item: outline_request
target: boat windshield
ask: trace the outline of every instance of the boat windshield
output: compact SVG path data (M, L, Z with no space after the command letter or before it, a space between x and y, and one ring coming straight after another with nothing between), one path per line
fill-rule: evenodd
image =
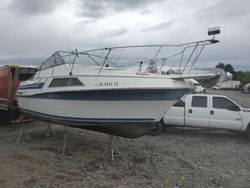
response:
M50 56L47 60L43 62L39 68L39 70L41 70L56 66L63 64L65 64L65 60L64 60L62 55L58 52L55 52L54 54Z

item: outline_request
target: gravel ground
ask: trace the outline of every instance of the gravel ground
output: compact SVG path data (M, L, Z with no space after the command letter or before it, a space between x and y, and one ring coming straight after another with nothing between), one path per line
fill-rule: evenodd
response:
M70 152L64 160L61 160L61 154L63 143L64 127L57 125L52 126L57 135L45 136L46 124L35 121L25 125L31 140L26 140L23 136L19 144L15 143L20 129L20 125L16 125L0 126L0 162L1 166L0 173L0 187L45 187L76 187L101 187L105 188L116 187L140 187L173 188L177 182L183 187L223 187L242 188L250 187L250 142L245 139L243 135L224 131L212 131L196 129L168 129L158 136L144 136L138 139L126 139L124 146L120 141L118 145L122 155L116 157L114 161L111 160L110 152L109 135L84 130L72 129L69 139ZM238 92L208 91L209 92L230 93L230 97L235 99L239 98L237 102L250 106L250 95L243 95Z

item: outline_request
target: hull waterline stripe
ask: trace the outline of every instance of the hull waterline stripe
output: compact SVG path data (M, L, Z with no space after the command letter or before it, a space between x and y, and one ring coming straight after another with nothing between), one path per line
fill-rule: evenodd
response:
M22 95L18 95L18 97L36 98L43 99L64 100L76 100L80 101L89 100L108 100L106 101L115 100L127 101L146 100L176 100L183 96L183 95L189 91L189 89L184 88L186 89L153 89L155 90L149 89L128 89L124 90L120 89L112 90L103 90L75 91L63 91L46 93L36 94L29 96Z
M74 122L81 123L81 122L86 123L90 122L105 123L110 123L108 122L116 123L114 122L123 123L127 123L125 122L134 123L132 122L139 123L149 123L155 122L155 120L151 118L83 118L71 117L57 116L44 113L37 112L21 108L20 109L21 111L40 117L47 117L53 119L64 121Z

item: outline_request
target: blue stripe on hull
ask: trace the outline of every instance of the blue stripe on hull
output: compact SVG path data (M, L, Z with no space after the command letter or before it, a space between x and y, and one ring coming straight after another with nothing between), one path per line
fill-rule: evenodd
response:
M38 98L45 99L66 100L122 100L122 101L126 100L130 101L137 100L176 100L183 96L183 95L189 91L189 89L184 88L186 89L153 89L155 90L149 89L127 89L105 90L101 90L79 91L68 91L56 92L37 94L30 96L24 96L20 95L19 97L25 97Z
M63 121L68 122L87 123L150 123L154 122L154 119L150 118L83 118L71 117L57 116L43 113L32 111L25 109L20 108L20 110L29 114L39 117L44 118L48 118Z
M34 83L36 84L32 84L24 85L19 87L19 90L34 89L41 89L44 85L46 83Z

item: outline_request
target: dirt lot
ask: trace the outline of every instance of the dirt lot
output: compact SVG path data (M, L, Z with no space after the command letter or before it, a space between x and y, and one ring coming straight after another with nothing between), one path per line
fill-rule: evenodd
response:
M111 160L110 152L109 137L108 135L77 129L72 129L70 140L71 154L65 159L61 161L61 154L63 143L64 127L60 126L53 126L56 134L49 137L45 137L46 124L39 122L34 122L25 125L29 133L30 140L26 141L23 136L20 143L16 145L16 140L20 127L19 125L0 126L0 187L77 187L125 187L140 187L173 188L178 181L181 187L223 187L242 188L250 187L250 143L242 136L244 135L221 131L193 130L168 129L159 136L145 136L138 139L125 139L125 145L119 142L120 150L123 154L115 158L115 162ZM237 92L222 92L227 94L238 102L250 107L250 95L242 95ZM208 91L211 92L221 93L221 91Z

